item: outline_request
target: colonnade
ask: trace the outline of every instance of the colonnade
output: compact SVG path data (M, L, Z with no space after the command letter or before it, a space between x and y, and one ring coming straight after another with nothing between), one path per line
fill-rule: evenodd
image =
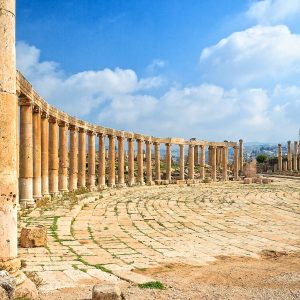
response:
M282 149L282 145L278 143L278 163L277 165L278 171L300 171L300 144L298 141L294 141L293 146L293 151L292 148L292 142L288 140L287 145L287 160L283 160Z

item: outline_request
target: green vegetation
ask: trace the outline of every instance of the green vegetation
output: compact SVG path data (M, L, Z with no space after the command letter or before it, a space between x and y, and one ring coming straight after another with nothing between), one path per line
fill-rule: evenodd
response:
M261 154L257 156L256 159L258 163L263 163L268 161L268 156L263 154Z
M158 281L150 281L152 282L148 282L143 284L138 284L138 287L142 289L158 289L162 290L167 288L160 282Z

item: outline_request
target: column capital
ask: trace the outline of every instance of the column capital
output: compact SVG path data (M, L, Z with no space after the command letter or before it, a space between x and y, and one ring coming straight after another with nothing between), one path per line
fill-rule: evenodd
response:
M68 123L62 120L59 120L58 122L58 126L61 127L67 127L68 125Z
M282 145L280 144L278 144L278 147L282 147Z
M91 130L87 130L87 135L92 136L97 134L95 132Z
M78 130L80 133L85 133L86 131L86 129L82 128L79 127Z
M22 96L19 98L19 106L29 106L33 105L33 103L32 99Z
M117 136L117 140L120 141L124 140L125 139L124 136Z
M77 126L73 124L69 124L69 126L68 126L70 130L74 131L78 131L78 127Z
M153 143L153 144L159 146L160 144L161 143L156 141L154 142Z
M49 114L47 112L43 111L41 113L41 117L45 119L48 119L49 118Z
M41 110L39 106L34 105L33 108L33 113L36 113L39 114L37 113L41 114Z
M153 141L148 140L145 141L146 144L150 144L151 146L152 142Z
M57 123L57 118L55 116L51 116L50 114L49 119L49 123Z

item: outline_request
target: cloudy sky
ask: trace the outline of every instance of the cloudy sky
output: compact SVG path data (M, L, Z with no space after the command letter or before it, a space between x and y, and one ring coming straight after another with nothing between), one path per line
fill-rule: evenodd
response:
M68 0L29 0L17 2L17 64L22 73L31 81L34 87L48 102L73 115L104 126L158 136L193 137L209 140L235 140L242 138L247 141L279 142L297 138L300 127L300 0L156 0L118 0L96 1Z

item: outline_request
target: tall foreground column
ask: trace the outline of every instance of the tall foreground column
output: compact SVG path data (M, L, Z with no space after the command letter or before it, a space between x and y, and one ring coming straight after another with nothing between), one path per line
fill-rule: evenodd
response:
M155 149L155 180L161 180L160 162L160 144L157 142L154 143Z
M172 144L168 143L166 145L166 180L171 181L171 164L172 158L171 149L171 145Z
M278 170L281 171L282 171L282 145L280 144L278 144Z
M291 145L291 141L289 141L287 142L288 146L287 144L288 150L287 148L288 152L287 154L288 164L288 171L291 171L292 169L292 158Z
M195 165L199 165L199 146L197 145L195 145L194 150L194 163Z
M81 187L85 187L86 185L86 131L82 128L80 128L79 131L79 135L78 154L78 186Z
M237 146L235 146L234 149L234 179L237 180L238 180L239 176L238 175L239 169L238 171L239 166L238 161L238 154L239 150Z
M133 185L135 180L134 179L134 143L133 138L128 138L128 173L128 185L131 186Z
M298 171L298 143L296 140L294 143L293 161L293 169L294 171Z
M243 144L243 140L241 138L239 141L239 168L241 172L243 172L244 158Z
M139 139L137 141L137 145L138 149L137 156L138 169L137 182L138 183L142 185L144 184L143 171L143 140Z
M201 147L200 158L200 179L202 179L202 181L205 177L205 146L203 145L199 146Z
M70 164L69 177L69 190L74 192L77 188L78 174L78 152L77 148L78 144L77 131L78 131L76 126L75 125L71 125L69 126L70 130L70 161L69 166Z
M223 147L222 152L222 164L223 176L223 180L226 181L228 180L227 172L228 158L228 149L227 147Z
M64 122L59 122L59 174L59 181L58 183L60 192L63 193L68 191L68 125Z
M17 257L17 204L18 200L17 151L16 145L17 137L17 119L16 108L17 104L16 87L15 39L15 1L12 0L8 1L0 1L0 45L1 49L0 60L0 131L1 138L0 147L0 231L0 269L8 270L12 275L17 276L20 263Z
M217 147L213 146L211 148L211 176L213 181L216 181L217 180L216 173L216 168L217 164L216 157Z
M180 178L178 179L183 180L185 179L184 168L185 164L184 163L184 145L182 144L179 145L180 149L180 163L179 161L180 169Z
M190 179L194 179L194 145L189 145L188 163L188 178Z
M105 187L106 183L105 176L105 159L106 161L105 152L105 135L102 133L101 132L98 136L99 140L99 151L98 153L99 157L98 176L98 183L99 187Z
M95 188L95 168L96 164L95 157L95 133L91 131L89 131L88 134L88 185L90 190L94 190Z
M43 112L41 118L41 188L43 197L48 197L49 195L49 181L48 177L49 157L49 153L48 155L49 147L49 126L48 117L47 113Z
M19 152L20 158L19 186L20 190L20 205L26 207L34 207L33 192L33 135L32 112L32 105L30 100L23 97L20 101L20 154Z
M124 177L124 141L124 137L122 136L118 136L118 172L118 185L123 186L125 182Z
M35 107L33 111L33 195L34 199L40 199L42 198L41 187L41 113L39 108Z
M58 171L59 167L58 148L58 126L57 121L54 117L50 117L49 120L50 125L49 126L49 192L51 196L55 196L59 193L58 188Z
M146 165L147 181L147 185L151 185L152 183L152 166L151 149L151 145L152 145L151 141L146 141Z
M109 140L109 155L108 159L109 163L109 169L108 186L110 187L114 187L115 185L115 136L111 135L108 136Z

